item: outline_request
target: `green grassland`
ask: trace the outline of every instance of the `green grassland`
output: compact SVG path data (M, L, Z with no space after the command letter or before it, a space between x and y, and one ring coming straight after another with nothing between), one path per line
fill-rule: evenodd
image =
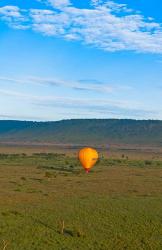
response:
M0 154L0 249L13 250L109 250L121 250L125 249L129 250L162 249L162 162L158 158L154 159L131 159L123 154L121 157L111 158L101 157L100 161L96 165L89 174L86 174L80 165L76 157L62 153L7 154Z

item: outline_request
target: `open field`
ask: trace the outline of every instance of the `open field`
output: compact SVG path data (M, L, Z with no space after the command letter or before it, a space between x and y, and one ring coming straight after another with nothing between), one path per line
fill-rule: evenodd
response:
M74 148L68 155L66 150L61 152L56 153L55 149L44 148L45 151L31 147L24 148L22 153L22 147L13 148L4 146L0 148L0 211L0 249L4 249L6 243L6 250L88 250L106 250L113 249L118 250L126 249L131 250L158 249L162 249L162 163L160 153L152 152L148 150L137 153L128 150L120 151L116 149L112 150L111 158L107 158L105 152L101 152L101 158L99 162L89 174L85 174L75 156L76 154Z
M69 156L72 156L77 157L77 153L79 149L85 146L85 145L67 144L63 144L41 143L24 143L16 142L18 143L6 142L0 142L0 153L9 154L22 154L24 153L28 155L32 155L34 153L54 153L65 154ZM158 146L131 145L123 144L112 144L109 146L105 146L105 145L97 147L95 147L100 153L100 157L102 155L107 158L111 157L112 158L122 158L122 156L127 157L130 159L138 160L139 159L146 160L144 159L155 160L162 160L162 147ZM89 147L94 147L92 143L91 145L90 143Z

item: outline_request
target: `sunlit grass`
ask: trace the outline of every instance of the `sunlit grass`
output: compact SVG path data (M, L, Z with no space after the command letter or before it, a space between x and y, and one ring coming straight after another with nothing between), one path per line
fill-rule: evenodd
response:
M102 158L89 174L85 174L77 159L63 154L35 154L28 156L24 154L16 155L0 155L0 193L1 197L0 202L0 249L3 249L5 245L7 250L84 250L107 250L111 249L120 250L126 249L130 250L143 249L162 249L162 162L155 160L132 160L122 157L119 159L111 159Z

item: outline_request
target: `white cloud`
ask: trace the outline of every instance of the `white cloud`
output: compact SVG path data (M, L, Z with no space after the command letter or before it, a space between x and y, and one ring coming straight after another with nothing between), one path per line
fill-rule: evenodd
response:
M51 6L56 9L61 10L71 5L71 4L70 0L36 0L43 3L47 5L47 6Z
M6 22L13 28L20 29L24 30L30 28L30 27L24 22L28 21L28 16L27 18L26 12L25 10L21 10L19 7L15 6L3 6L5 7L0 7L0 20L2 20ZM24 24L25 23L25 26Z
M9 18L12 17L19 18L21 17L20 10L17 6L3 6L5 7L1 7L0 10L0 14L6 17L6 18L9 17Z
M53 7L60 8L66 7L70 5L70 1L68 0L48 0L48 1Z
M86 9L80 9L71 4L71 2L67 0L39 0L45 3L45 9L20 10L17 6L7 6L0 8L0 18L4 20L14 27L14 28L21 29L29 28L45 35L60 37L67 40L77 40L82 42L82 43L102 49L106 51L119 51L123 50L141 52L158 53L162 53L162 24L156 22L150 17L146 18L137 12L132 10L125 4L118 4L113 1L95 0L91 0L92 6ZM53 8L46 9L49 3Z
M1 7L0 10L0 17L4 19L5 20L10 22L15 20L16 21L23 21L24 19L23 14L22 16L21 11L19 7L15 6L3 6L5 7Z
M92 6L100 8L103 7L107 7L109 11L119 12L124 11L124 12L128 12L128 13L133 11L133 10L128 8L127 5L128 4L123 4L115 3L114 1L106 0L91 0Z

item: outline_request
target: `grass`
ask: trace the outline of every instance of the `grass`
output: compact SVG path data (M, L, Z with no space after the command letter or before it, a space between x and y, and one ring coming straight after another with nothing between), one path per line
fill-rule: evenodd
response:
M13 250L91 250L121 250L125 249L132 250L155 250L162 250L162 163L158 158L153 160L149 159L128 159L121 155L121 158L102 158L89 174L85 174L76 158L65 154L53 153L48 154L42 153L36 153L31 155L21 154L0 154L0 249Z

